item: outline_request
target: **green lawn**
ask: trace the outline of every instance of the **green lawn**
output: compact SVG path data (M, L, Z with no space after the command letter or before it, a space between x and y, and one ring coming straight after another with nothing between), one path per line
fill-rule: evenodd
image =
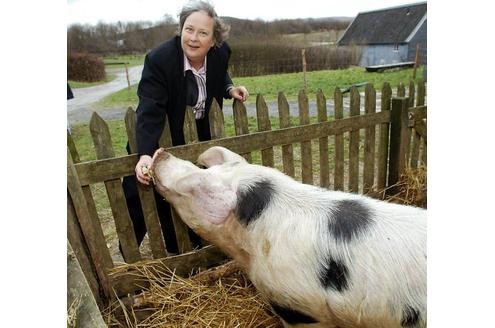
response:
M412 74L412 69L397 70L380 73L368 73L362 68L356 67L344 70L308 72L308 83L309 99L314 101L316 90L320 87L327 98L333 98L333 92L336 87L344 88L356 83L367 81L373 83L376 88L380 88L386 80L395 88L400 82L408 84ZM255 103L257 93L262 93L266 101L276 101L278 92L283 90L288 100L296 100L299 91L303 86L303 80L302 73L295 73L252 77L236 78L232 79L237 85L242 84L247 87L251 95L248 102ZM74 141L83 161L95 159L93 144L87 124L76 124L71 126ZM105 98L97 104L99 108L136 106L138 101L136 94L136 84L129 89L126 88ZM123 121L107 121L112 137L112 142L117 156L125 155L125 146L127 138ZM225 132L227 136L235 135L232 117L225 117ZM251 117L249 121L249 131L257 131L257 124L256 119ZM278 118L271 118L272 129L278 129ZM418 77L422 76L421 68L417 73ZM297 123L298 118L294 118Z
M89 87L105 83L110 82L117 77L116 76L115 74L106 74L106 78L104 80L95 82L81 82L69 80L68 82L70 85L72 89Z
M401 82L407 84L412 79L413 69L408 69L392 70L379 73L375 73L366 72L364 68L358 67L341 70L331 70L307 72L308 94L310 101L316 99L316 91L321 88L326 98L333 98L333 94L336 87L345 88L357 83L366 82L372 83L376 89L380 89L385 81L389 82L392 87L396 87ZM283 92L289 101L297 99L299 91L304 88L304 80L303 73L290 73L283 74L249 77L245 77L233 78L234 84L246 86L250 94L247 104L252 104L256 102L256 94L261 93L266 101L276 101L278 96L279 90ZM97 105L98 108L121 107L133 106L135 108L138 102L137 93L137 85L133 85L130 89L124 89L101 100ZM422 76L422 67L415 72L417 79Z
M107 68L105 69L122 68L126 66L123 64L113 64L116 63L128 63L129 67L143 65L144 63L144 55L129 55L125 56L112 56L104 57L103 60ZM80 82L70 80L68 81L72 89L89 87L109 82L116 78L115 74L107 74L105 80L100 81L96 82Z

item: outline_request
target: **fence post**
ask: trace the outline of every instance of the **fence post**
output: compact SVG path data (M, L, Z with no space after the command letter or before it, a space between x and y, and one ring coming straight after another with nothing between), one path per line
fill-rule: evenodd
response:
M128 89L130 89L131 85L130 84L129 73L128 69L128 65L126 62L125 65L126 77L128 85Z
M305 49L302 49L302 66L303 70L304 84L304 90L307 91L307 81L306 70L307 66L305 53Z
M408 109L409 99L405 97L392 98L391 124L390 139L390 156L388 180L388 188L386 194L389 195L394 194L396 190L393 186L398 182L401 175L405 170L406 165L406 161L408 141L408 135L407 131L408 125Z

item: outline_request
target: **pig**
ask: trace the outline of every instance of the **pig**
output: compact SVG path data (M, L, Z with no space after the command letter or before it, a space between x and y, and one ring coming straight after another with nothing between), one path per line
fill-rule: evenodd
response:
M217 246L229 256L236 260L265 300L280 318L285 327L426 327L426 209L389 203L361 195L330 190L301 183L273 168L250 164L241 156L225 148L213 146L200 155L197 162L202 168L160 149L153 156L152 170L156 189L177 211L186 224L204 239Z

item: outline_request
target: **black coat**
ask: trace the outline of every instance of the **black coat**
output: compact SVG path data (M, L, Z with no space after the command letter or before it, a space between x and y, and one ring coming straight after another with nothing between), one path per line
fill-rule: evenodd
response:
M158 142L164 127L166 117L168 118L173 146L185 144L183 131L186 103L186 81L184 75L184 64L183 53L180 42L180 37L176 36L162 44L146 55L141 79L138 86L139 105L136 111L137 117L136 137L137 141L137 151L139 156L144 154L152 156L154 152L158 147ZM227 72L231 50L227 44L223 43L220 47L212 47L207 55L206 89L207 93L205 117L197 121L198 135L200 141L211 139L209 128L208 113L214 96L221 108L224 98L230 98L226 91L226 87L233 84Z

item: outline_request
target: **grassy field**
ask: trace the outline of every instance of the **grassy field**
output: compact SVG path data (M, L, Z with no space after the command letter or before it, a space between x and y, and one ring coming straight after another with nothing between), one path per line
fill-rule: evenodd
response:
M372 83L377 89L381 88L384 82L389 82L392 87L397 86L400 82L407 84L412 79L413 69L408 69L392 70L379 73L373 73L367 72L363 67L352 67L352 68L341 70L331 70L307 72L307 89L309 100L315 100L317 91L320 87L327 99L333 98L333 94L336 87L345 88L357 83L366 82ZM300 90L304 88L304 78L303 73L291 73L287 74L283 74L249 77L245 77L233 78L235 85L245 85L251 95L246 104L251 104L255 103L257 93L262 94L266 101L277 101L278 93L282 90L289 101L296 100ZM135 108L138 102L137 94L137 85L133 85L130 89L124 89L103 99L97 104L97 108L127 107L132 106ZM417 78L422 77L422 68L419 68L416 73Z
M104 57L103 60L105 64L106 69L118 68L122 68L126 65L122 64L113 64L116 63L128 63L129 67L143 65L144 61L144 55L129 55L127 56L114 56ZM107 74L105 80L100 81L96 82L81 82L69 80L68 81L72 89L89 87L109 82L116 78L115 74Z
M313 101L316 99L315 92L320 87L327 98L333 98L333 92L336 87L344 88L356 83L366 81L374 84L376 88L380 88L386 80L395 88L399 83L408 83L412 75L412 69L407 69L391 71L386 71L382 73L368 73L362 68L356 67L344 70L324 71L309 72L307 75L309 99ZM257 93L262 93L266 101L277 101L278 91L283 91L289 101L297 99L298 92L303 86L303 77L301 73L239 78L234 78L234 83L245 85L251 93L248 103L255 103ZM95 159L93 144L87 124L76 124L71 126L72 134L82 161ZM138 101L136 94L136 84L129 89L124 89L105 98L97 106L103 108L136 106ZM127 138L123 121L108 121L109 127L111 132L113 145L117 156L126 155L125 146ZM226 135L231 136L235 135L232 117L225 117ZM257 121L253 118L249 118L249 131L257 131ZM272 129L278 128L278 118L272 118ZM422 76L422 68L417 73L417 77Z
M104 57L103 60L106 65L110 64L111 66L109 67L124 67L124 64L114 65L114 63L123 63L127 62L130 67L133 66L143 65L144 63L144 59L145 55L128 55L124 56L112 56Z
M114 74L108 74L107 72L106 77L103 81L93 82L81 82L69 80L68 82L70 85L72 89L89 87L106 83L111 81L116 78L116 75Z

